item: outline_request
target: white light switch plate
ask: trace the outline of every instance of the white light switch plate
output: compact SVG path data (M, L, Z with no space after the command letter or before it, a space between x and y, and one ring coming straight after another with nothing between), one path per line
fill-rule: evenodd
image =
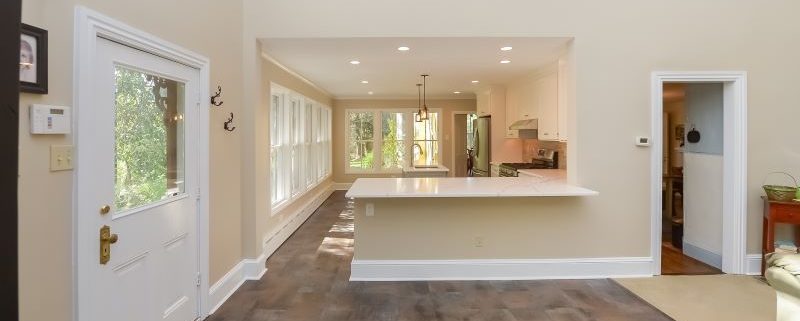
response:
M51 145L50 152L50 171L56 171L73 170L73 145Z

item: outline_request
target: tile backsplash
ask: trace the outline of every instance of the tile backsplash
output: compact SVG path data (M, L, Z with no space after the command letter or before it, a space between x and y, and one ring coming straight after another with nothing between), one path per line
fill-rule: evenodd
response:
M529 162L532 158L536 156L536 151L541 148L552 149L558 151L559 155L558 163L560 169L566 169L567 161L567 142L543 141L535 139L523 139L522 147L523 149L522 153L524 162Z

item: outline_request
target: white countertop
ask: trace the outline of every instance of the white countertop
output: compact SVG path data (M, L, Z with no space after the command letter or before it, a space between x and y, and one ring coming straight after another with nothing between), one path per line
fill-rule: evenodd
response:
M361 178L357 179L347 193L346 197L357 198L377 198L450 197L545 197L566 196L596 196L598 192L577 186L567 184L565 180L543 177L464 177L462 178Z
M438 167L404 167L403 170L405 172L447 172L450 170L446 167L441 165L436 166Z

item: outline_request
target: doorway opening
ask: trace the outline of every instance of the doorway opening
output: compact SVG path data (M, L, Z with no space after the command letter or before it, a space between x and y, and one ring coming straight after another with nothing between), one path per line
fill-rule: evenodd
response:
M651 249L653 256L653 274L710 274L719 273L744 274L759 264L747 261L746 249L746 74L742 72L655 72L653 76L652 124L653 128L652 168Z
M452 170L453 177L468 177L472 176L472 168L474 153L474 122L477 118L476 112L453 112L453 127L452 131L453 141L453 157L451 166Z
M720 274L721 260L722 154L723 92L722 83L664 83L663 88L663 135L662 139L663 161L662 172L663 200L661 273L667 275Z

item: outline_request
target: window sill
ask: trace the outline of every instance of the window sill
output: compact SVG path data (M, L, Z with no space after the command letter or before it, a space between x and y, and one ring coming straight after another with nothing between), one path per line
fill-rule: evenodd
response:
M310 191L320 186L324 182L328 180L332 177L332 174L328 174L321 179L316 182L305 189L290 197L284 200L279 202L272 205L270 211L270 217L274 216L278 213L289 207L304 196Z

